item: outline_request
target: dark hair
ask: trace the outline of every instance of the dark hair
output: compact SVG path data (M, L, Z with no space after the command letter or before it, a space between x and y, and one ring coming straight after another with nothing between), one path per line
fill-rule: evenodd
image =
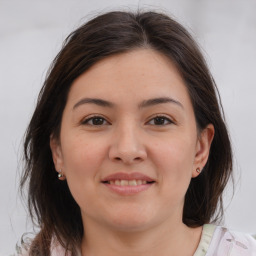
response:
M30 215L33 221L38 224L41 229L32 244L29 255L49 255L50 240L54 237L67 249L75 254L75 248L81 241L83 234L83 228L80 209L70 192L67 183L58 181L49 144L50 136L59 137L62 115L70 88L74 80L97 62L109 56L139 48L145 48L152 49L167 56L176 66L185 82L193 105L196 120L199 132L210 123L214 125L215 135L212 143L209 157L202 173L196 178L192 179L185 197L183 216L183 221L187 226L197 227L215 220L223 215L222 194L232 172L232 152L229 137L224 120L221 104L217 88L197 45L188 32L178 23L166 15L154 12L134 13L117 11L106 13L95 18L80 27L69 35L65 41L62 49L54 60L39 95L36 108L27 130L24 145L25 168L21 181L21 189L28 181L28 203Z

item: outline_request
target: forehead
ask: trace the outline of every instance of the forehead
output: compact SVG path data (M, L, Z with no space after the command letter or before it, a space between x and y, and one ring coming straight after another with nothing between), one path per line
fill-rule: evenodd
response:
M74 101L84 96L90 97L111 98L111 100L123 103L123 100L143 100L147 98L169 96L176 98L183 101L190 101L185 84L175 65L171 61L169 58L153 50L147 49L138 49L132 51L111 56L104 59L98 62L76 79L72 84L69 96L69 101Z

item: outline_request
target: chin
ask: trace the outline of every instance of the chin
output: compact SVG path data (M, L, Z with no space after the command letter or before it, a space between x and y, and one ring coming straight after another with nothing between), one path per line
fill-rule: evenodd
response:
M124 232L130 232L141 231L145 230L151 226L153 226L155 222L157 222L153 217L142 212L137 212L129 210L122 214L119 211L119 214L112 216L108 219L109 224L111 225L117 230Z

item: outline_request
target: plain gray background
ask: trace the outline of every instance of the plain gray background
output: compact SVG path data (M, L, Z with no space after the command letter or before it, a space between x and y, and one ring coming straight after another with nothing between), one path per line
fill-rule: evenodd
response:
M163 10L177 19L192 33L201 46L220 91L233 144L235 156L235 176L237 185L233 200L230 202L231 189L227 190L225 198L225 225L234 229L250 233L256 233L256 170L254 161L256 160L256 84L255 80L256 68L256 0L177 0L155 1L147 0L143 1L129 0L125 1L109 0L78 1L66 0L59 1L47 0L0 0L0 115L1 119L0 132L0 155L1 159L0 188L0 255L9 255L14 252L16 243L24 232L31 231L31 226L27 220L25 211L18 195L19 172L21 168L20 156L22 145L22 138L35 105L37 95L42 84L51 61L60 49L62 42L71 31L88 19L102 12L113 10L135 10L139 8L143 10Z

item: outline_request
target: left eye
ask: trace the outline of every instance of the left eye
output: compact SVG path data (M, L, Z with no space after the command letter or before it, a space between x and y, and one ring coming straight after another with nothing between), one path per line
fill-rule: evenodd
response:
M108 123L104 118L99 116L94 116L96 117L91 117L83 121L82 124L86 125L99 126L108 124Z
M148 124L153 125L159 125L157 126L167 125L173 123L173 121L168 118L164 116L159 116L152 118L148 123Z

